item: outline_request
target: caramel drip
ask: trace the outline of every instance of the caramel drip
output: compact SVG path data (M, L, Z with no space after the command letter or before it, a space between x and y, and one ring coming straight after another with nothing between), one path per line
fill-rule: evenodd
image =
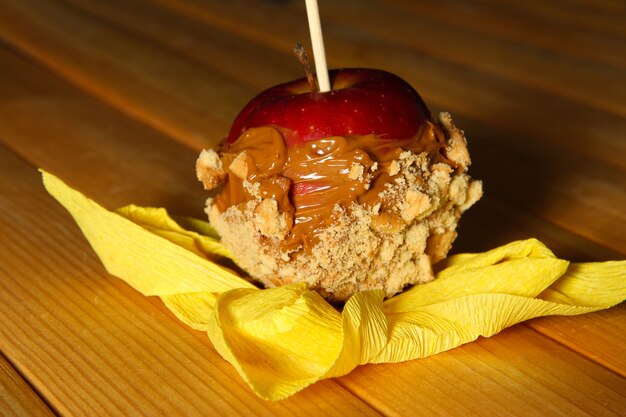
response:
M279 211L288 213L294 219L293 226L281 245L282 249L292 252L302 245L307 252L316 242L317 235L332 219L332 210L337 204L347 208L354 201L371 206L380 203L383 207L394 203L381 201L379 195L394 178L388 173L389 165L407 150L417 153L428 152L435 161L457 166L445 157L444 139L442 131L432 123L426 121L413 138L398 140L381 139L375 135L332 137L306 142L299 146L286 147L281 131L273 127L260 127L247 130L228 148L221 152L222 161L228 176L228 181L214 202L221 213L231 206L243 204L256 198L274 198L278 203Z

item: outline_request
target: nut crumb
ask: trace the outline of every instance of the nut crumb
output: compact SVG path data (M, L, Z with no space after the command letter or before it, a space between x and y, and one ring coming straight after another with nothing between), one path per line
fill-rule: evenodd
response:
M403 220L408 223L419 217L430 209L430 198L425 194L416 190L409 189L405 195L405 201L402 207L401 215Z
M248 168L247 155L246 151L242 151L244 152L239 153L231 163L229 169L232 173L242 180L246 180L248 176Z
M400 171L400 164L396 161L395 160L391 162L388 168L388 173L390 176L394 176L398 174Z
M229 172L243 180L243 185L254 198L248 202L234 205L220 213L212 199L207 200L207 211L211 223L221 235L223 244L230 249L242 268L268 288L295 282L303 282L329 300L343 303L356 292L381 288L388 298L403 290L406 286L431 281L434 277L431 265L446 256L457 234L456 227L461 214L482 196L482 182L472 179L465 173L470 162L465 139L462 132L454 126L448 113L440 113L438 126L442 128L446 157L454 163L432 163L432 154L403 151L397 159L383 163L373 162L371 166L355 163L349 168L348 179L363 181L366 190L377 175L375 171L382 167L392 178L386 180L375 200L362 203L355 201L344 205L334 204L330 220L322 228L316 243L306 252L302 246L281 250L281 243L294 226L293 213L280 212L277 199L261 197L257 183L247 181L250 164L249 158L243 151L229 164ZM208 189L223 183L226 177L217 153L204 150L197 162L198 176Z
M269 237L273 237L283 239L291 228L285 215L279 213L277 201L273 199L264 199L255 207L253 220L257 230L263 235Z
M363 181L364 168L362 164L357 163L353 163L350 170L348 175L349 179Z
M377 215L371 216L371 221L370 225L372 229L380 233L385 234L392 234L400 232L405 226L405 224L402 219L398 214L394 213L382 213Z
M215 188L225 182L227 175L223 168L222 162L219 158L217 152L211 149L201 151L196 163L196 168L197 178L202 182L205 189L210 190Z

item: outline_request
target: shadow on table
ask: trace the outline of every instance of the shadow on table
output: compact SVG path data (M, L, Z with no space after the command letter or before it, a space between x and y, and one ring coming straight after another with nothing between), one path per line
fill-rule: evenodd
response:
M471 177L483 180L484 197L464 214L458 230L459 234L451 253L484 251L517 239L538 238L550 247L557 256L576 261L606 260L613 254L593 243L585 242L586 249L581 248L581 238L574 235L542 218L542 213L547 207L567 209L566 202L557 201L559 184L563 184L566 177L577 169L576 159L565 155L563 150L551 145L522 137L518 134L511 134L456 116L457 125L465 130L473 163L469 170ZM592 246L598 246L597 250L593 247L592 254L587 250Z

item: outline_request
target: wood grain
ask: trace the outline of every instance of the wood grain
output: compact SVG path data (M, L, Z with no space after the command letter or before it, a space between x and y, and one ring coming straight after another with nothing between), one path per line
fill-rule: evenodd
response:
M626 354L624 350L624 329L626 329L626 305L622 303L612 309L574 318L570 317L547 317L531 321L527 324L532 328L547 335L551 338L576 351L580 354L606 367L626 379ZM597 345L604 346L602 353L588 347Z
M592 2L587 1L569 0L548 3L535 0L522 3L518 2L499 2L491 0L481 0L480 2L490 7L498 6L515 14L520 14L530 19L541 20L555 24L563 24L585 33L592 38L597 34L607 33L626 37L626 29L624 25L626 21L626 7L623 2L618 1Z
M4 3L1 19L7 26L2 35L6 37L15 29L20 36L6 40L22 49L47 66L66 75L72 81L86 90L150 125L184 142L203 143L205 147L215 143L223 134L223 130L254 91L231 81L225 75L203 70L156 47L123 33L118 33L93 21L85 21L80 15L52 2L27 0ZM94 83L92 77L106 74L106 83ZM186 91L177 97L168 96L167 91ZM219 107L210 108L207 103L222 103ZM73 28L72 32L65 31L64 26Z
M412 13L450 26L453 30L459 26L486 34L491 36L532 46L538 51L580 58L589 62L614 69L626 68L626 60L623 54L616 53L625 47L620 41L626 34L624 27L626 20L623 4L612 11L594 15L589 6L597 5L598 2L587 2L581 7L574 5L553 6L556 2L533 4L529 2L517 3L485 0L468 2L458 1L437 2L400 0L392 0L393 3ZM537 7L544 8L539 13Z
M30 387L27 382L23 380L19 374L6 359L3 355L0 355L0 414L4 417L23 417L36 415L43 417L51 417L55 415L54 413Z
M18 152L27 158L56 172L66 166L79 167L89 181L80 183L81 188L92 194L98 195L98 199L108 205L112 202L122 204L134 199L137 193L141 193L146 202L161 206L165 202L162 192L156 191L161 183L160 174L164 177L182 171L183 164L192 164L193 153L170 141L149 129L142 129L140 125L90 98L83 95L31 65L14 57L5 51L1 56L4 68L12 68L12 77L7 77L4 82L0 82L0 87L7 97L20 97L30 105L13 108L11 113L5 114L15 120L31 120L35 115L39 115L37 128L28 129L28 123L15 123L22 128L18 129L0 131L0 136ZM37 290L44 294L16 294L23 299L31 299L36 297L40 312L52 308L44 304L49 297L57 298L61 296L68 297L64 302L72 306L75 298L80 297L88 300L97 293L97 301L109 294L106 299L108 315L115 311L119 321L127 314L132 314L133 319L144 317L126 303L121 303L116 299L121 296L128 297L132 296L133 303L140 303L139 310L150 307L150 314L158 314L157 320L174 320L162 311L162 307L149 302L125 287L122 283L99 272L100 266L90 253L86 252L85 243L74 228L68 225L69 219L65 219L58 228L66 227L72 230L71 241L82 242L73 246L60 242L49 245L55 247L63 247L64 252L58 251L49 255L53 259L62 259L73 256L81 261L72 260L73 268L86 269L82 274L73 272L69 266L55 267L63 271L70 270L71 274L77 274L83 283L87 280L83 275L97 275L90 280L105 281L117 291L110 293L111 289L104 290L98 286L82 289L86 294L78 293L70 288L70 282L62 287L55 281L55 291L51 293L45 284ZM116 369L133 369L116 347L119 342L113 341L107 347L97 350L89 355L96 362L90 362L74 351L70 358L58 357L57 349L63 351L69 347L56 340L61 334L47 335L46 344L52 347L46 353L49 357L48 362L65 364L68 360L88 369L95 366L103 368L99 361L111 362L102 372L101 378L111 373L122 379L132 381L131 377L123 372L121 377ZM64 321L70 323L71 327L64 329L62 334L69 333L74 335L70 343L82 345L87 350L95 342L89 337L84 340L83 335L87 328L103 326L86 322L84 318L79 320L73 316L78 315L92 318L94 313L98 318L98 312L84 302L75 307L80 313L71 309L67 312L59 306L55 306L53 315L62 317ZM142 347L142 333L135 333L131 325L127 324L120 328L121 324L114 322L111 329L105 326L100 331L104 338L110 337L109 332L131 338L123 344L131 343L132 349L138 357L143 357L147 354L141 349L156 349L152 344L157 344L164 338L168 340L181 337L179 333L171 334L171 322L164 325L165 329L150 329L151 345L147 347ZM160 359L162 355L167 357L169 363L182 360L181 355L189 355L194 359L200 352L190 355L187 351L188 347L174 347L174 352L158 353L151 357L149 364L140 364L141 372L149 372L145 369ZM106 185L116 178L109 178L95 174L106 171L123 172L130 188L113 190ZM167 149L169 157L176 156L166 163L155 156L141 160L141 151L151 146L157 149ZM176 187L179 192L196 189L197 185L191 176L173 176L181 181ZM64 158L55 154L53 145L59 143L56 138L61 135L66 143L61 149L69 148L77 150ZM130 167L126 158L107 157L95 159L89 155L100 154L106 156L109 151L129 156L133 163ZM76 109L81 109L79 124L68 123L66 114L76 114ZM104 121L110 128L110 133L104 135L97 128ZM154 181L150 183L141 180L141 172L157 175L151 177ZM72 386L60 387L51 387L67 396ZM207 341L194 338L202 347L193 346L197 350L208 348ZM20 213L20 217L24 217L24 208L9 207L10 211ZM27 86L33 84L29 80L38 80L37 88L29 91ZM24 271L24 279L30 275L38 275L41 271ZM47 138L38 138L37 133L42 130L48 132ZM118 407L128 407L127 401L120 397ZM65 396L58 394L54 401L67 402ZM165 412L165 410L142 409L141 412ZM54 121L66 128L62 130L54 129ZM84 405L71 403L70 408L81 409ZM36 215L32 214L31 218L21 221L36 222ZM490 374L476 378L486 381L490 379ZM600 332L603 324L598 324L593 330ZM42 97L47 97L47 105L42 107ZM86 397L92 388L88 387L82 395ZM32 150L38 148L47 150L39 153ZM612 320L610 315L606 320L607 327ZM207 372L206 368L201 368L197 373ZM120 135L127 130L133 135ZM27 188L35 188L35 184L28 184ZM65 175L71 176L71 171L67 170ZM381 394L378 398L383 399L388 397ZM98 347L102 344L102 340L97 340ZM38 139L39 147L33 147ZM54 236L60 232L47 233ZM27 314L31 316L39 313L35 312ZM28 326L20 322L19 327ZM167 371L159 368L158 373ZM27 245L35 245L30 240ZM193 370L193 366L183 362ZM177 332L186 332L183 328ZM223 365L228 371L228 364ZM467 396L474 395L468 391ZM197 389L208 389L202 386ZM4 195L12 195L4 191ZM603 351L596 354L602 356ZM20 269L19 263L15 268ZM132 396L138 395L133 391ZM17 171L9 167L10 171Z
M7 0L0 4L0 205L0 350L10 362L0 356L0 410L2 415L264 415L516 415L619 416L626 401L626 307L622 306L585 316L540 318L431 358L399 364L365 366L340 379L319 383L286 401L269 404L258 399L215 352L204 334L183 327L157 299L145 298L105 272L70 218L42 189L35 166L46 168L110 208L130 203L166 207L175 213L202 216L204 195L192 171L197 151L222 139L239 107L265 87L299 76L300 70L289 52L295 42L309 39L302 5L300 1L116 0ZM626 68L626 15L623 2L572 0L509 2L485 0L435 2L394 0L320 2L329 62L334 66L381 67L400 74L418 88L432 108L450 110L470 139L474 176L484 179L487 196L463 218L455 251L480 251L518 238L539 237L561 257L578 261L623 259L626 251L626 91L623 81Z
M550 93L486 74L471 65L462 65L434 56L432 52L417 54L415 50L371 34L369 29L360 29L329 20L324 25L327 55L331 66L361 66L387 69L404 77L419 90L429 104L436 109L444 109L476 120L492 130L496 127L511 141L554 144L585 157L596 157L603 161L625 167L624 159L620 157L626 150L626 144L616 135L624 129L626 121L586 105L555 97ZM307 38L307 28L298 24L302 10L287 8L271 2L252 3L248 0L236 0L228 2L205 2L201 0L153 0L158 3L194 19L266 45L286 51L298 40ZM421 38L424 45L434 43L431 38ZM468 46L461 42L455 49L463 49ZM250 8L256 13L241 13ZM387 21L387 25L394 26L396 21ZM266 31L266 27L272 27L272 32ZM535 76L529 72L528 78Z
M42 387L52 402L62 404L68 409L61 412L76 413L78 409L90 413L169 414L175 404L190 414L197 414L198 409L235 412L228 405L242 412L244 405L221 390L242 391L235 388L240 382L226 363L220 360L207 344L190 335L169 316L119 281L102 273L101 268L94 256L85 252L85 242L66 215L43 195L43 191L29 193L29 198L16 199L15 195L25 195L23 188L36 189L37 175L5 152L1 165L15 177L9 188L5 185L0 194L10 201L2 201L2 232L13 235L16 228L28 227L36 232L18 239L13 245L37 249L37 245L58 249L38 252L37 262L27 259L3 258L1 264L13 273L15 281L3 284L3 322L11 322L2 330L15 334L18 341L28 340L24 332L36 334L43 339L36 339L24 346L9 346L8 351L18 362L26 352L32 360L23 365L41 378L60 382ZM112 403L105 402L103 397L94 404L82 403L79 399L94 395L95 385ZM196 404L196 396L223 397L228 403ZM170 397L171 403L159 403L159 408L148 404L147 394ZM185 394L175 389L158 383L159 378L167 378L169 384L185 386ZM472 374L480 385L492 380L492 376ZM458 372L462 378L465 368L458 369L454 362L448 365L448 372ZM305 391L301 394L318 395L324 384L317 384L315 389ZM593 377L600 380L607 371L597 366ZM514 385L532 385L521 375ZM521 338L529 343L539 337L530 333ZM44 207L48 209L45 221L36 215ZM21 171L26 178L16 184L15 173ZM25 300L18 308L12 300ZM84 386L84 392L76 392L76 385ZM583 384L580 389L590 389L595 387ZM387 398L379 389L378 398ZM527 349L517 341L515 347ZM215 382L205 380L212 374ZM471 391L464 394L469 397L475 394ZM296 404L304 399L295 397ZM478 363L485 358L474 358ZM34 281L28 277L41 277ZM212 367L219 367L220 374ZM219 382L220 388L212 386Z
M3 136L10 138L11 146L37 164L70 177L74 169L92 171L94 175L84 176L76 181L90 181L94 179L110 184L125 184L123 188L108 189L87 183L84 189L94 189L93 196L102 201L112 198L105 192L117 190L114 207L131 202L120 197L127 193L134 196L132 201L139 204L165 206L175 211L201 216L202 197L198 192L195 178L191 169L195 156L153 132L143 133L140 125L126 121L120 124L118 114L93 100L68 93L62 82L49 82L44 89L48 105L41 107L41 100L34 97L25 104L5 106L5 117L21 122L8 125ZM525 200L534 198L537 205L538 190L526 176L536 174L538 169L542 181L550 180L555 191L559 192L566 175L581 177L581 184L600 182L588 173L576 175L575 162L569 162L570 169L563 169L564 164L543 168L535 162L538 156L532 153L533 149L511 150L501 146L494 149L488 145L484 151L489 153L475 163L482 178L492 178L490 193L500 191L500 195L510 200L511 207L494 202L484 212L480 205L471 211L461 227L471 227L466 234L462 233L458 248L465 251L485 250L513 239L536 237L546 240L559 255L581 261L596 259L617 259L620 254L586 243L585 250L572 253L572 239L580 248L582 240L559 229L550 236L545 236L550 225L523 212ZM23 86L31 84L33 79L44 79L41 70L8 59L5 65L9 75L2 87L6 97L24 97L28 95ZM556 194L550 201L555 205L554 215L558 221L563 214L563 201L567 196ZM612 328L610 315L606 320L599 320L597 324L599 334ZM106 132L99 132L100 140L90 139L98 123L110 126ZM62 148L73 148L75 152L59 155L49 154L60 142ZM65 114L76 114L82 123L62 123ZM620 229L607 224L602 231L608 230L620 239L623 235ZM522 175L515 183L517 193L510 193L510 176ZM129 182L125 179L142 172L151 173L140 175L145 180ZM114 165L120 154L125 161L134 161L133 165ZM28 121L42 112L50 117L41 117L37 126ZM178 167L174 178L161 166ZM493 183L504 173L511 173L507 181ZM477 235L493 237L482 239L480 247L472 237ZM39 134L42 129L51 134L44 142ZM602 344L590 343L593 349L601 349L597 356L602 356ZM619 183L622 178L619 174L613 174L613 180L605 180ZM552 170L562 176L554 180L548 175ZM517 165L509 166L505 163L519 161L520 157L527 157ZM528 173L522 168L528 164L536 169ZM573 223L578 224L577 211L572 211ZM464 236L471 240L471 245L462 243ZM607 221L606 215L599 213L597 217ZM511 213L517 205L523 209ZM546 214L545 207L540 207L541 213ZM473 155L479 158L483 155L479 152ZM51 101L54 96L64 98ZM602 208L602 199L596 205ZM497 147L497 137L492 140ZM130 141L135 145L128 149ZM579 197L575 208L583 198ZM102 178L102 173L111 177ZM172 159L180 163L171 164Z
M532 87L619 115L626 115L626 86L621 81L625 75L624 68L613 68L588 59L581 59L557 50L542 49L536 45L528 45L526 40L514 40L488 33L483 33L482 27L489 26L489 19L482 15L473 15L474 27L458 26L454 15L445 20L430 17L422 12L423 4L406 1L397 6L374 1L353 1L329 2L328 6L321 9L325 11L324 17L379 36L400 45L404 45L421 53L433 56L464 66L470 66L487 74L514 81L521 86ZM598 48L613 43L612 55L626 55L626 44L615 42L614 37L607 37L596 40L590 47ZM578 39L581 35L575 36L552 29L552 39L564 39L567 35L570 45L577 47L583 42ZM374 15L365 15L372 9L378 12ZM506 23L500 14L500 24ZM530 31L530 27L525 27L526 32Z
M623 416L623 405L626 400L626 388L624 379L610 372L597 372L597 366L546 338L537 338L529 330L516 327L489 339L483 339L447 353L412 362L374 366L367 365L357 369L354 376L339 381L359 396L365 396L374 391L378 393L372 399L373 405L388 416L418 415L451 416L484 415L484 410L489 410L488 415L509 416Z
M83 19L96 17L110 25L118 32L131 34L145 42L163 47L202 66L218 72L241 84L252 87L254 91L303 76L303 70L291 53L291 48L284 49L268 47L220 29L197 20L187 18L183 15L170 12L167 8L157 6L150 0L113 0L105 2L89 0L61 0L66 4L81 14ZM118 13L121 8L125 13ZM170 36L173 31L177 36Z
M203 216L202 209L205 197L197 192L198 183L193 169L196 155L183 146L160 133L125 116L120 112L77 90L42 69L20 58L4 48L0 48L0 60L3 72L0 82L0 109L4 120L12 120L12 123L0 124L0 138L18 153L35 164L71 181L77 188L89 190L94 198L113 209L129 203L129 195L139 205L168 207L181 214Z
M204 144L222 137L236 111L228 102L229 96L220 96L220 101L212 101L213 95L199 95L198 91L214 88L208 71L200 74L192 69L179 69L180 54L196 60L199 55L195 48L179 44L174 53L137 37L137 33L154 37L156 23L148 24L155 15L151 12L131 18L116 17L117 24L126 21L130 26L130 33L106 26L71 8L41 0L28 0L14 4L5 5L5 36L37 58L73 81L149 124L155 126L184 141ZM624 118L614 117L585 105L557 99L551 95L494 77L427 54L418 57L412 50L362 31L329 21L325 26L329 59L332 65L384 67L403 76L419 89L433 107L448 110L485 122L487 116L490 130L495 125L526 143L529 139L556 144L587 158L592 156L624 168L626 164L621 156L626 150L626 145L615 135L626 126ZM202 3L195 0L171 3L166 0L158 0L193 20L199 20L211 26L286 53L283 61L273 61L274 72L283 80L293 77L295 61L288 56L295 42L308 37L307 29L297 23L303 12L263 3L251 7L243 1ZM181 119L176 116L187 101L200 100L192 108L212 109L208 113L223 113L221 130L208 124L203 114L195 113L200 119L181 127ZM96 37L101 51L92 49L89 37L65 37L56 25L39 25L44 16L52 16ZM228 66L230 77L246 78L251 64L245 53L232 53ZM111 16L112 10L87 0L71 0L73 4L83 4L83 11L94 9L96 14ZM162 32L188 32L178 19L171 18L157 23L171 29ZM153 97L156 89L167 92L169 99L160 101L144 100L142 96ZM181 84L167 78L166 70L181 74L187 83ZM126 62L128 53L118 49L120 44L136 49L132 61ZM248 92L248 97L272 84L264 81ZM222 37L206 37L206 44L221 43ZM257 13L240 13L245 9L257 10ZM46 46L37 41L42 38L49 39ZM230 65L238 56L240 65ZM224 68L223 64L212 63L214 67ZM221 104L219 111L212 108L217 103ZM531 103L543 103L540 108Z

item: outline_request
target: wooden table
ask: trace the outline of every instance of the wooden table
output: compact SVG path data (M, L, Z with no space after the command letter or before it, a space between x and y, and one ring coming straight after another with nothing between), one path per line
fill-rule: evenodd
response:
M309 42L303 1L100 0L1 0L0 7L0 416L212 415L272 415L609 416L626 416L626 304L587 316L539 318L434 357L400 364L363 366L346 377L320 382L287 400L271 403L257 398L212 347L205 334L186 328L156 299L145 298L119 280L107 274L68 214L43 190L36 167L47 169L111 209L129 203L166 207L175 213L201 217L205 195L194 175L196 153L222 139L237 112L257 91L302 75L291 50L296 41ZM624 259L626 252L626 10L622 0L433 1L319 0L329 65L384 68L401 75L418 89L434 111L449 110L470 139L473 176L484 180L486 197L465 216L454 251L482 251L518 238L537 237L550 246L558 256L577 261Z

